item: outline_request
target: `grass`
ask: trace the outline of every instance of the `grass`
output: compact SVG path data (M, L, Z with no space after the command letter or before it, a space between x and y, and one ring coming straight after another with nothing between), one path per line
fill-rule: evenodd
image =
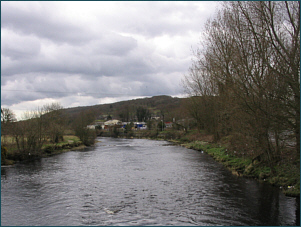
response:
M77 136L71 135L66 135L62 137L64 138L64 140L56 144L51 143L49 140L45 143L43 144L42 149L46 148L45 147L57 145L57 146L61 146L67 144L73 143L77 143L81 141L80 140ZM1 139L1 144L3 144L7 147L8 151L8 153L14 153L17 148L14 138L15 137L9 136L2 136Z
M1 144L5 146L7 148L6 157L3 161L2 159L2 164L6 165L10 165L14 164L15 161L20 161L35 158L43 157L52 155L67 151L72 149L76 147L76 149L80 149L83 147L82 143L78 137L73 135L67 135L63 136L63 141L56 143L55 144L49 141L46 141L42 146L40 151L38 152L21 153L17 151L17 146L14 140L13 141L13 137L7 136L5 138L1 138L2 142Z
M82 145L82 143L78 137L73 135L66 135L64 136L63 137L63 141L62 141L58 143L54 144L50 142L46 143L42 146L42 150L48 154L59 153L54 151L63 150L68 150L74 147L78 147L78 146Z
M63 136L63 138L64 140L60 142L55 144L55 145L60 146L67 144L70 144L80 142L80 140L77 136L71 135L65 135L67 136ZM53 145L53 143L49 142L47 143L46 143L42 146L46 146Z
M291 163L287 163L281 162L273 166L273 170L263 162L252 162L252 159L247 157L238 157L234 155L228 153L226 147L221 147L217 145L199 141L189 142L183 145L188 148L206 152L211 156L217 161L221 163L226 167L234 174L240 176L248 177L257 179L260 181L264 181L281 188L284 193L289 196L300 196L300 170L298 166Z
M14 137L13 136L5 135L6 136L1 136L1 144L10 144L8 145L14 144Z

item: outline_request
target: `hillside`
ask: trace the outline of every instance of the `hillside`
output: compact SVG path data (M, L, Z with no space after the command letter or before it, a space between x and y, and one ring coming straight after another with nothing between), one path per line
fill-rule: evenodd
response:
M172 121L173 118L182 118L187 115L184 107L186 98L180 98L168 96L156 96L149 98L145 98L130 100L107 104L103 104L90 106L67 108L63 111L70 117L71 121L76 118L79 113L88 111L93 113L96 119L100 119L106 116L110 116L115 119L122 120L126 120L130 121L134 120L136 116L136 112L138 107L142 107L148 110L152 117L161 117L163 114L166 121Z

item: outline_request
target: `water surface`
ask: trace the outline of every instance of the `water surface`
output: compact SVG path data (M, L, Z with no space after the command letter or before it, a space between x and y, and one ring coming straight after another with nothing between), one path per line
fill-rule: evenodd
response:
M167 142L135 139L130 140L126 139L99 138L100 142L93 148L82 151L72 151L51 157L28 163L19 164L8 168L1 168L1 225L8 225L132 225L186 225L229 225L295 225L300 216L296 199L284 196L277 188L252 180L234 176L220 164L216 162L207 154L177 146L173 146Z

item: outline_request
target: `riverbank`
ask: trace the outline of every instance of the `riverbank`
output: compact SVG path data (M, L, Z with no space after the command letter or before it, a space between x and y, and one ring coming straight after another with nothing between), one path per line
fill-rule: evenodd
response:
M19 162L28 161L34 160L55 155L73 150L82 150L86 148L88 146L86 146L80 141L78 137L74 136L64 136L64 141L61 142L56 144L49 143L44 145L43 146L40 151L32 152L24 152L22 153L18 152L12 148L14 146L9 146L10 150L5 146L1 146L1 166L13 165L14 164Z
M223 164L227 168L235 175L240 176L257 179L262 182L265 182L280 188L286 196L299 197L300 195L300 170L296 164L292 162L288 163L280 162L275 165L273 172L266 164L252 159L247 157L238 157L227 153L227 149L216 144L210 144L207 142L197 141L193 141L193 142L182 144L181 145L187 148L205 152L211 156L217 161Z

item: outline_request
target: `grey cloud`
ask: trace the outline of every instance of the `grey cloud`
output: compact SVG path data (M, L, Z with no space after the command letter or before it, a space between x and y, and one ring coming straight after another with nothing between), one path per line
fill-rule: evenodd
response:
M124 2L122 3L125 9L125 13L127 17L127 24L120 24L120 20L118 17L113 16L107 18L111 21L110 24L119 25L119 29L125 32L142 34L149 37L153 37L165 34L178 35L183 35L192 30L200 29L201 23L205 22L208 17L217 3L212 1L210 2L203 2L202 4L204 8L201 11L198 7L201 2L188 2L183 4L182 2L144 2ZM157 10L152 10L154 8Z
M104 75L112 75L121 73L131 69L129 73L133 73L133 66L129 67L128 65L133 63L140 68L142 66L141 59L135 59L126 56L137 47L137 42L135 39L110 32L100 37L94 37L94 39L81 45L64 44L56 43L49 43L31 36L25 36L24 40L21 36L9 30L5 30L5 40L2 44L2 55L7 56L14 60L14 64L5 64L5 59L2 59L2 72L3 76L15 74L19 72L25 73L34 72L44 73L42 72L73 73L79 73L99 76ZM45 51L41 52L41 45L44 50ZM24 59L19 59L22 57L27 57ZM50 51L46 49L50 47Z
M19 77L14 76L15 80L11 80L2 86L1 90L3 91L1 95L1 102L3 105L7 105L20 102L21 101L27 101L39 99L47 98L51 97L56 98L62 97L68 94L68 90L64 80L62 79L61 75L50 75L28 74L22 74L18 76Z
M63 20L62 16L56 16L56 10L55 5L46 2L46 3L41 4L38 2L27 2L29 3L20 2L20 5L27 4L24 8L20 7L15 4L10 4L10 2L2 2L1 13L1 27L11 29L18 31L23 34L33 34L39 37L49 39L57 42L70 43L83 43L91 40L94 34L89 30L64 20ZM31 4L38 4L38 10L35 10L35 7ZM31 9L27 9L26 6L30 8Z
M122 56L126 55L130 51L137 47L137 42L134 38L130 37L127 37L112 33L111 33L104 35L101 39L97 39L90 42L89 44L90 48L94 48L92 50L92 54L99 55L115 55Z
M39 40L35 37L31 37L27 36L23 37L17 35L17 34L9 32L10 31L4 30L1 34L1 40L2 38L1 47L1 54L10 58L13 60L27 59L35 56L39 54L41 46Z
M171 95L175 95L179 91L171 89L171 87L175 87L173 82L177 80L174 75L152 75L141 77L137 77L136 79L127 77L100 77L93 80L89 80L83 75L50 74L46 75L32 74L23 74L21 79L16 80L13 84L10 83L5 86L1 86L4 91L2 98L2 105L10 105L14 103L18 103L20 100L27 101L46 98L62 98L62 97L78 95L93 96L97 98L125 96L151 96L155 94L165 94L172 91Z
M45 73L65 73L72 74L76 73L80 74L84 74L92 76L104 76L102 75L110 76L140 74L151 71L150 67L145 62L142 58L135 56L126 56L129 52L134 50L137 46L137 42L133 39L128 37L110 36L104 40L91 41L90 43L80 46L64 46L56 45L54 46L55 50L51 53L47 55L40 53L35 53L34 58L28 58L18 61L18 59L11 65L7 64L3 64L2 73L4 76L16 74L19 72L26 73L34 72ZM11 55L10 49L8 48L4 49L3 55ZM13 46L13 43L6 46Z

